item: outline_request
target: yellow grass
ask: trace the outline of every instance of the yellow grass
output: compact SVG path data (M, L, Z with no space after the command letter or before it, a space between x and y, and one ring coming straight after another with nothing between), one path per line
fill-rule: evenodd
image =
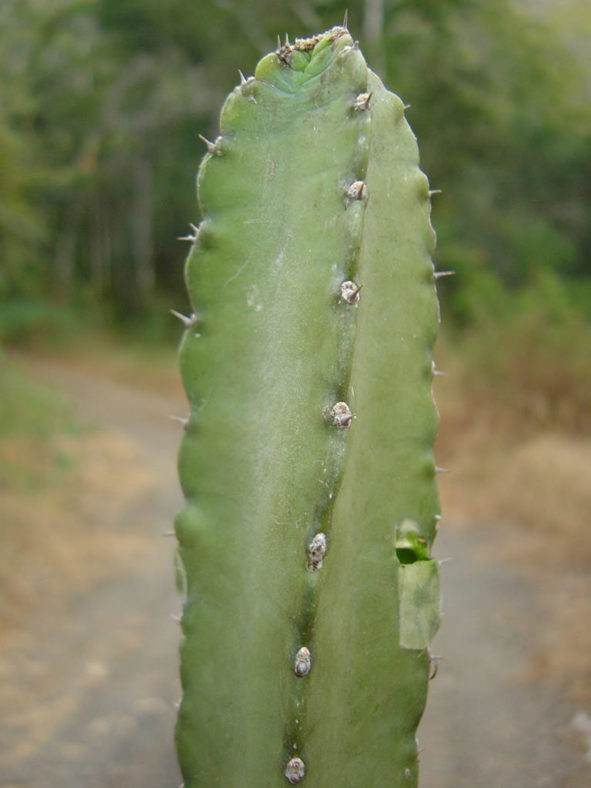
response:
M441 429L436 449L437 463L449 469L440 479L444 527L496 529L503 524L503 534L495 560L508 561L533 584L543 615L539 620L535 656L525 679L545 679L565 690L578 703L591 701L591 627L591 479L591 364L584 370L580 359L589 352L584 339L573 337L572 353L566 345L549 353L543 332L538 333L539 350L534 347L531 333L511 344L499 329L496 347L487 336L476 339L465 354L452 353L444 341L438 365L450 373L436 382L436 395L441 414Z

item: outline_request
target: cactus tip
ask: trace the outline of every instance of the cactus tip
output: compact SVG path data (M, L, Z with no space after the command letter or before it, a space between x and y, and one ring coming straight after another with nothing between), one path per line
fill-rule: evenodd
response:
M348 8L346 8L344 14L342 26L345 30L348 30Z

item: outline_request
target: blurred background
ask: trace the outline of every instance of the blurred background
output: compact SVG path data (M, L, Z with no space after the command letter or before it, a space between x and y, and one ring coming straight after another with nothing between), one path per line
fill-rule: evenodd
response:
M434 190L433 219L438 235L436 267L457 274L438 281L444 320L435 358L446 376L437 378L435 391L442 419L436 460L451 471L442 478L443 519L437 554L455 556L447 577L441 668L425 723L424 788L579 786L591 783L591 479L591 5L586 0L323 0L2 0L0 14L0 684L0 785L168 786L179 783L172 750L178 633L167 615L180 607L174 591L172 540L162 539L180 502L173 461L180 436L169 416L185 414L175 357L180 328L168 309L187 310L182 273L189 222L199 222L194 178L204 147L197 133L214 139L222 98L287 31L294 40L340 23L347 7L349 26L375 71L411 106L406 114L420 142L422 163Z

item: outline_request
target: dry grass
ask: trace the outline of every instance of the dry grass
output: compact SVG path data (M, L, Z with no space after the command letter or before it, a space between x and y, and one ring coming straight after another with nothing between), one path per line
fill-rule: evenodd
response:
M4 631L40 602L64 598L74 589L82 591L96 581L118 571L131 555L141 556L146 541L130 523L121 524L121 514L153 485L154 480L145 468L136 445L116 432L83 430L76 424L70 404L53 388L30 381L14 364L3 361L0 385L0 516L2 547L0 554L0 629Z
M496 435L489 438L479 432L461 435L447 462L452 471L440 482L445 518L461 525L473 522L489 523L501 520L512 523L520 528L542 534L553 541L553 549L547 560L580 566L591 565L591 439L556 433L543 433L515 443L509 437Z
M2 526L3 547L0 559L0 630L16 624L23 615L41 601L64 599L74 589L80 593L97 581L119 572L132 555L140 560L146 545L146 538L130 527L122 528L121 513L138 497L148 491L153 480L150 475L138 469L138 449L119 435L106 431L85 434L77 438L58 436L55 442L71 456L72 468L57 481L41 477L36 489L25 493L22 488L5 486L0 492L0 519ZM10 460L12 451L18 451L20 463L32 447L13 441L2 447L2 459ZM119 483L125 477L125 486Z
M108 334L99 334L91 336L82 336L79 340L71 339L67 346L56 351L50 347L37 347L34 353L29 352L28 356L49 360L54 360L73 369L87 373L94 377L102 377L134 387L178 399L183 399L183 391L178 368L177 352L175 346L158 343L148 344L144 342L128 340L122 340ZM179 329L179 342L181 334Z
M528 323L511 345L503 334L497 346L487 332L471 338L465 353L453 354L444 341L439 364L450 373L438 382L436 394L441 414L441 427L436 450L438 462L452 471L440 480L445 518L459 523L509 521L529 530L557 536L562 548L551 560L591 562L591 532L587 526L591 518L591 367L583 369L579 344L569 355L568 344L555 347L550 354L543 334L537 334L538 352L531 343L532 329Z
M525 340L493 347L485 335L478 355L476 339L466 355L454 355L444 346L439 365L451 374L437 382L437 398L442 420L437 449L437 462L451 471L439 479L444 519L451 527L495 529L500 522L510 525L510 537L503 540L502 554L496 559L513 562L534 586L544 615L540 617L535 656L525 678L549 680L578 703L591 703L591 627L591 484L591 443L590 416L591 368L582 370L580 344L569 354L567 346L549 352L542 333L536 338L540 347L537 352L528 330Z
M537 582L547 616L540 629L536 653L530 665L528 679L548 681L570 697L573 702L588 709L591 704L591 661L589 655L591 648L591 634L588 627L591 616L591 583L588 571L571 572L541 577L538 571Z

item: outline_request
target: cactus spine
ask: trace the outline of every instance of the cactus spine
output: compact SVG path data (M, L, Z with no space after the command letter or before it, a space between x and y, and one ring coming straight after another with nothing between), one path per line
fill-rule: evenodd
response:
M429 557L439 512L432 447L439 421L431 395L432 351L438 324L428 181L419 169L416 141L404 117L404 106L369 69L346 29L338 26L324 34L287 44L259 61L255 74L230 93L221 113L219 138L209 145L197 179L203 220L194 237L185 275L196 315L187 322L180 353L181 371L191 410L178 461L186 504L175 520L187 596L182 620L181 675L184 692L176 730L177 748L186 787L259 788L304 782L312 788L417 785L416 729L424 707L429 671L429 643L439 624L438 563Z

